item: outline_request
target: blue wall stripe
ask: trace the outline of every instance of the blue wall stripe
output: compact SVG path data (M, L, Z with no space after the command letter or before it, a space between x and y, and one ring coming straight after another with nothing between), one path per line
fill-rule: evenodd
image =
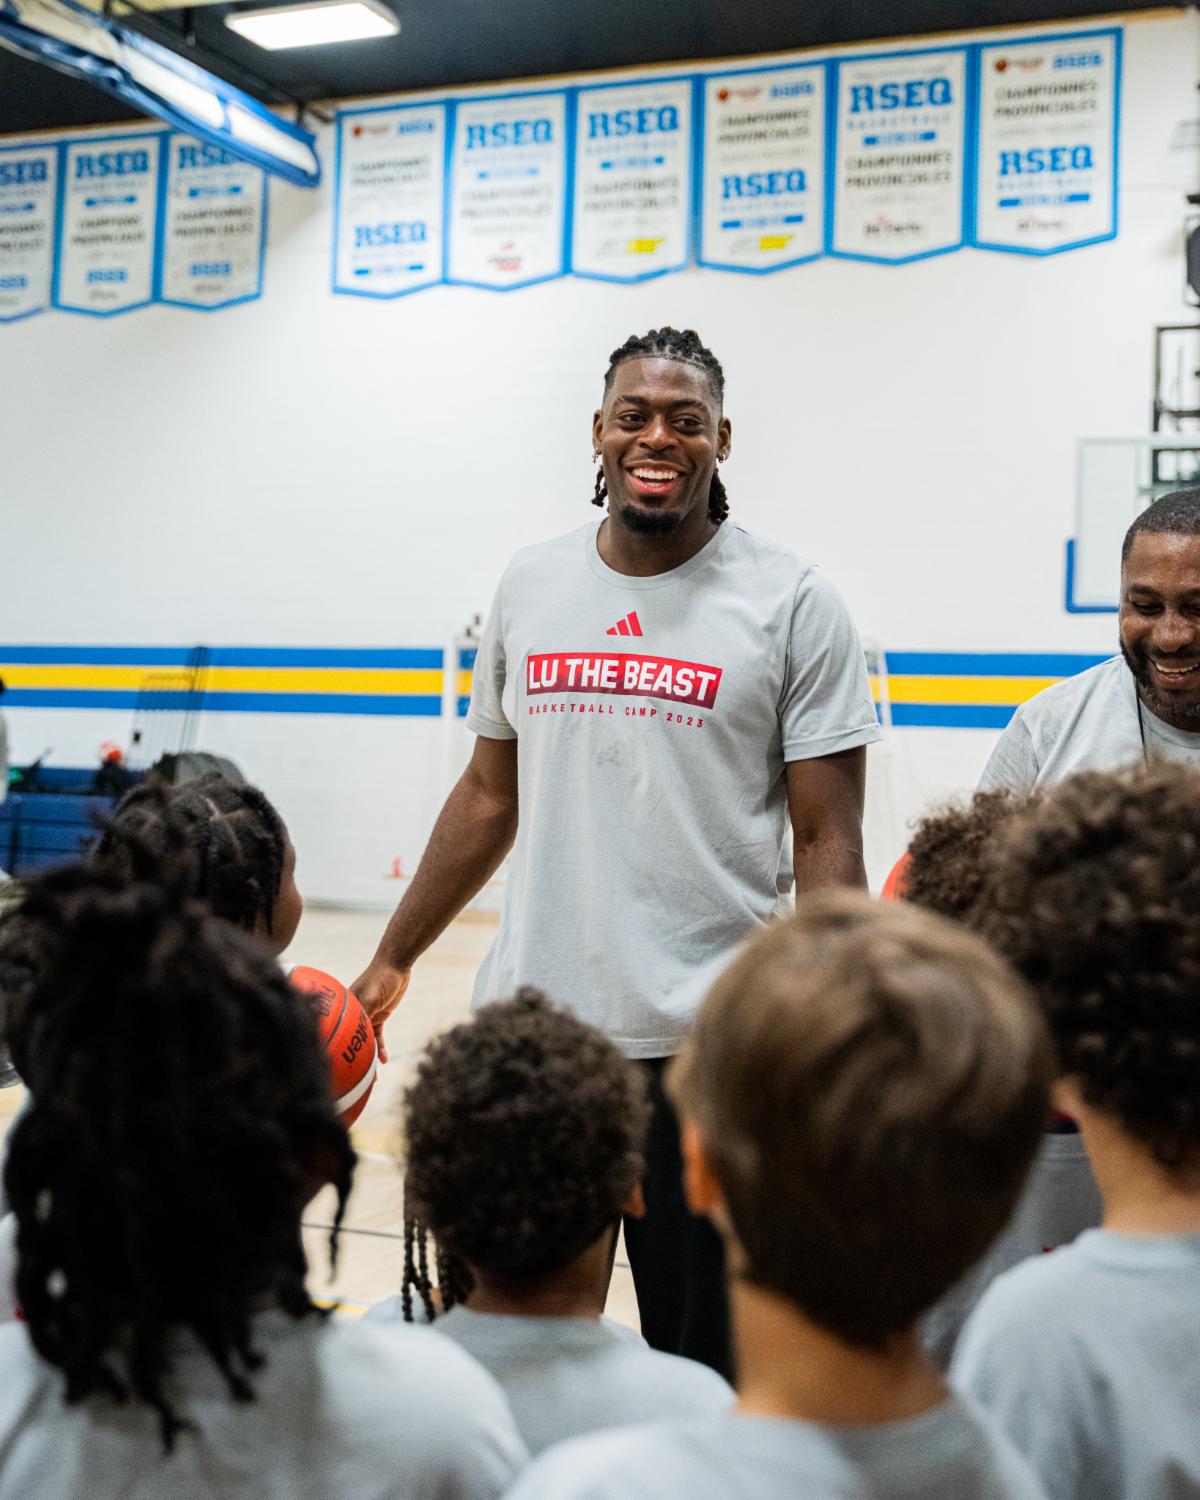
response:
M892 706L892 722L895 727L917 727L969 729L1004 729L1015 711L1014 707L1004 706L965 704L897 704Z
M21 707L38 708L77 708L81 709L136 708L143 696L138 690L96 689L37 689L9 687L3 696L2 704L5 709ZM155 708L179 711L194 706L191 695L186 690L165 690L154 694Z
M442 711L441 695L320 693L315 694L207 692L200 695L202 712L306 713L438 717ZM144 696L136 690L96 689L30 689L10 688L3 697L4 708L135 709ZM195 696L183 691L155 692L152 711L185 711L197 707Z
M445 663L441 648L299 648L213 647L210 665L227 667L370 668L426 668L441 669Z
M895 675L995 676L1060 677L1071 676L1107 660L1112 653L1101 655L1063 653L916 652L886 652L888 671ZM459 669L473 669L477 648L464 648L459 651Z
M150 667L185 667L191 664L195 648L58 645L0 645L0 661L16 665L140 665Z
M438 717L442 711L441 695L331 693L327 694L204 692L202 696L202 710L205 714L225 712L306 713Z
M1012 676L1066 677L1108 660L1108 655L1062 653L894 652L887 654L888 670L895 675ZM444 653L438 648L351 648L243 647L210 647L210 666L334 668L441 668ZM23 665L140 665L148 667L186 667L192 664L195 647L44 645L0 645L0 661ZM476 656L476 647L459 649L459 669L472 669Z
M1113 653L1102 655L1047 653L955 653L887 652L886 659L889 675L908 675L1068 677L1108 660Z

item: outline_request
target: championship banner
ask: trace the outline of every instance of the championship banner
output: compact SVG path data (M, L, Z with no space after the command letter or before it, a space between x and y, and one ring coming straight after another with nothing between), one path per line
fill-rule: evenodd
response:
M57 146L0 147L0 322L12 322L44 310L49 302L53 259L55 213L59 156Z
M338 112L337 125L333 287L334 293L391 299L443 281L445 183L447 144L447 105L438 103Z
M965 139L967 120L967 48L940 51L897 53L842 60L836 64L836 139L832 255L896 264L957 249L963 244Z
M704 80L699 264L717 268L759 273L775 271L822 255L825 235L825 139L826 67L822 64L710 76Z
M577 98L572 267L574 275L624 282L636 281L683 268L688 259L692 190L692 79L677 79L579 90Z
M977 137L977 202L972 242L982 248L1042 256L1113 238L1117 231L1118 126L1121 32L1117 29L979 47L979 121Z
M60 194L61 207L52 304L61 309L106 317L144 306L153 300L161 135L151 134L90 139L66 144L62 157L64 177Z
M266 180L263 171L221 147L176 133L168 138L166 200L161 263L160 297L166 302L210 311L261 296L266 224Z
M565 91L460 100L455 104L449 197L449 240L447 281L504 291L564 275L566 268L565 236L568 163L568 105Z

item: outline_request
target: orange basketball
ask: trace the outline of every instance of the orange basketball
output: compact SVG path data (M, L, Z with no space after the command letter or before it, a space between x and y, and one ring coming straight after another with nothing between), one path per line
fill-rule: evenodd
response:
M889 874L882 889L880 899L886 901L904 900L910 856L906 850L900 857Z
M336 1107L347 1128L359 1117L367 1102L377 1075L377 1053L374 1031L364 1009L355 995L329 973L307 966L292 966L286 970L293 985L310 998L331 1067L331 1077Z

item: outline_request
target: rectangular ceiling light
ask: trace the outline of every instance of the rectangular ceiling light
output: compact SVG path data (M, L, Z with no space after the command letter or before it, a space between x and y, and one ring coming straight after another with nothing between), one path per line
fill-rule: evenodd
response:
M378 0L316 0L316 3L293 4L272 8L229 12L224 19L228 27L254 44L272 50L376 38L397 34L401 26L394 14Z

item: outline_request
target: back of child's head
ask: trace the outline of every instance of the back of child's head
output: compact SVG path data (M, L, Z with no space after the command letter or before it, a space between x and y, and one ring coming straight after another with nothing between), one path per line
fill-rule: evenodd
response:
M1085 1103L1115 1119L1166 1167L1182 1166L1200 1156L1200 775L1183 765L1165 765L1119 773L1084 772L1061 783L1014 821L1000 845L992 873L976 913L976 925L1020 970L1035 990L1050 1027L1061 1073L1076 1080Z
M427 1315L434 1315L423 1265L413 1263L414 1217L431 1232L442 1255L441 1293L446 1306L464 1291L463 1270L517 1285L565 1267L615 1225L641 1177L649 1108L643 1075L598 1031L526 987L514 999L487 1004L468 1022L455 1026L430 1042L404 1099L406 1210L410 1216L404 1295L407 1314L414 1286L425 1298Z
M903 899L956 921L965 921L979 897L998 836L1024 801L1002 788L976 792L967 803L949 803L932 811L918 822L908 850L902 889Z
M908 1328L977 1260L1011 1214L1044 1125L1051 1068L1049 1044L1032 999L1008 966L973 935L907 904L883 905L846 891L804 898L794 919L775 924L755 938L718 980L699 1012L691 1042L670 1077L683 1116L696 1122L737 1242L733 1274L790 1300L817 1324L851 1344L877 1349Z
M34 957L10 1022L10 1044L31 1098L9 1135L4 1187L19 1221L17 1294L36 1349L64 1372L68 1401L103 1392L138 1398L158 1410L168 1442L178 1424L168 1396L172 1332L189 1329L220 1367L234 1395L247 1396L256 1363L250 1323L258 1308L274 1305L297 1317L311 1312L300 1228L301 1208L321 1180L337 1183L340 1216L352 1178L354 1155L333 1108L327 1065L310 1012L259 943L211 915L194 899L178 833L165 856L134 845L117 862L80 864L32 881L17 912L0 924L0 951L12 939Z
M118 805L93 857L120 870L128 870L130 842L124 835L133 834L141 845L163 851L181 829L194 867L194 893L216 915L246 930L259 930L271 936L284 878L289 846L287 832L277 811L260 789L212 773L168 788L149 780L130 791Z

